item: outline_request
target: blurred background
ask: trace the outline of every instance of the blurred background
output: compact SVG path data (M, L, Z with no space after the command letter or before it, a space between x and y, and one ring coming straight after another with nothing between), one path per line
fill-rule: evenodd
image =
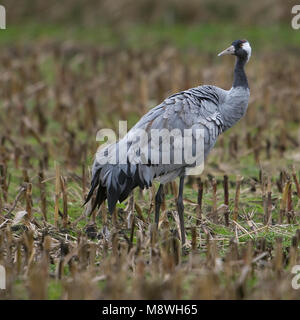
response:
M2 97L14 96L14 108L7 112L15 120L15 101L21 101L23 113L34 111L34 105L42 110L28 116L36 127L46 127L42 134L50 134L51 128L62 125L62 136L67 134L72 141L85 143L87 138L95 137L96 132L104 126L117 128L118 120L128 120L130 127L149 109L174 92L203 84L213 84L227 89L231 86L233 67L233 57L218 58L216 54L225 48L234 40L248 38L252 47L252 56L247 69L252 94L247 119L242 120L247 124L248 133L258 129L259 134L266 134L268 140L279 140L271 130L272 126L281 128L289 126L300 118L298 110L298 76L296 72L300 45L300 32L291 28L291 9L297 1L264 0L243 1L193 0L184 1L176 0L115 0L89 1L77 0L55 1L30 0L17 4L11 1L4 1L7 17L7 29L0 32L0 41L3 71L7 71L3 78ZM63 111L69 112L69 124L64 123ZM28 96L28 90L35 90L33 96ZM54 137L60 131L51 132ZM10 106L11 100L4 105Z
M225 2L217 0L189 0L184 3L179 0L152 1L148 0L134 1L136 0L117 0L112 2L107 0L98 1L94 0L85 1L83 0L67 0L63 2L56 0L52 0L50 4L40 0L24 0L21 7L10 1L2 1L3 5L9 10L9 20L20 23L34 19L39 23L75 23L79 25L98 25L99 23L106 23L114 25L125 25L137 23L162 23L171 24L178 23L189 24L226 21L242 24L251 24L254 18L257 25L267 25L289 21L290 17L290 10L287 8L297 3L293 1L266 0L264 1L252 0L251 4L236 0L229 0Z
M279 23L287 23L290 19L290 12L289 7L297 2L293 1L268 0L262 1L254 0L249 3L236 0L229 0L225 2L216 0L190 0L183 2L179 0L152 1L148 0L134 1L136 0L120 0L112 1L104 0L100 1L92 0L87 1L81 0L67 0L62 2L58 0L53 0L49 3L39 0L25 0L18 6L10 1L2 1L8 10L8 16L10 21L16 23L22 23L27 20L31 23L33 19L38 23L64 23L62 24L74 23L80 26L96 25L108 23L115 26L139 23L155 23L174 24L178 23L187 24L211 23L216 22L227 21L233 23L252 25L255 19L255 24L262 25L267 25Z
M215 0L166 0L162 1L156 0L117 0L113 1L105 0L73 0L59 1L25 0L17 4L13 1L3 0L3 4L7 10L7 20L8 28L6 32L1 34L1 41L9 41L48 38L57 38L65 40L72 40L95 41L99 44L115 45L150 46L159 42L168 42L181 47L194 47L206 50L214 48L215 42L220 43L237 38L241 35L255 41L255 46L282 45L296 45L299 38L290 28L291 14L291 8L298 2L294 0L283 1L279 0L254 0L249 2L234 0L223 1Z

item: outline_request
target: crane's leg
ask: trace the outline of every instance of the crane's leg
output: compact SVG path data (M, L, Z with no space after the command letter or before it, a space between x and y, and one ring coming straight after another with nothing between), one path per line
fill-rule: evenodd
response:
M160 184L159 188L156 194L155 201L155 222L157 227L158 227L159 219L160 207L162 203L163 199L163 184Z
M177 201L177 206L179 217L180 222L181 234L182 245L186 244L185 243L185 237L184 218L184 211L183 196L184 180L185 176L184 175L180 177L180 181L179 190Z

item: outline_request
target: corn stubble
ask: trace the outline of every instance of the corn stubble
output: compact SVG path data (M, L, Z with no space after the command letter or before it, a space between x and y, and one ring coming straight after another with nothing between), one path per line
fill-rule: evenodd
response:
M117 128L119 119L129 119L130 126L151 107L173 92L203 83L217 83L222 87L229 87L228 71L232 62L219 64L212 62L210 56L199 56L192 52L181 53L170 47L145 51L112 49L48 43L29 48L20 46L0 51L0 62L4 77L0 78L1 113L0 158L0 264L5 266L7 275L7 289L0 291L0 298L59 299L262 299L300 298L300 292L291 288L291 268L299 262L299 204L300 192L297 166L299 139L297 134L289 129L289 124L300 122L300 111L298 87L299 74L286 72L291 68L299 68L299 59L291 54L284 63L287 67L283 69L265 56L253 60L248 68L252 93L250 107L244 120L222 137L209 158L202 178L190 177L185 195L187 244L181 249L179 222L175 204L178 190L176 181L165 186L163 206L158 231L153 223L155 186L145 191L136 190L110 217L104 205L91 213L91 206L81 207L89 187L91 159L97 148L96 131L105 127ZM255 168L254 172L243 168L242 159L247 166ZM287 158L293 160L294 166L288 167ZM53 287L59 287L59 292L53 295Z

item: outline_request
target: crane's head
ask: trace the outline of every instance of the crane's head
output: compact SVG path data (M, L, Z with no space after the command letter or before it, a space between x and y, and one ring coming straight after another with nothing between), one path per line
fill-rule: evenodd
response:
M230 55L234 55L246 61L247 62L249 61L251 54L251 47L248 41L246 40L235 40L230 47L229 47L217 55L220 56L230 54Z

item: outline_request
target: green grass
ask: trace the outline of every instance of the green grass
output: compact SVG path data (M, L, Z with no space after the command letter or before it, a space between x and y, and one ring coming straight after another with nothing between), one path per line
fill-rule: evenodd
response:
M47 40L52 40L65 41L70 40L82 43L97 43L108 46L139 48L144 48L162 45L168 43L182 49L189 48L193 48L208 52L212 52L225 46L235 39L242 38L246 38L251 42L253 49L257 52L261 51L265 49L292 47L298 48L300 44L299 32L292 29L290 25L256 26L247 26L233 25L228 23L187 25L176 24L166 25L162 24L146 25L132 25L122 28L116 29L102 24L92 27L85 27L74 24L70 25L54 25L44 24L26 23L21 25L8 25L6 30L1 31L0 36L0 45L20 43L27 44L31 42Z
M56 281L54 280L50 280L48 287L48 299L53 300L57 300L61 298L62 290L62 286L61 282Z

